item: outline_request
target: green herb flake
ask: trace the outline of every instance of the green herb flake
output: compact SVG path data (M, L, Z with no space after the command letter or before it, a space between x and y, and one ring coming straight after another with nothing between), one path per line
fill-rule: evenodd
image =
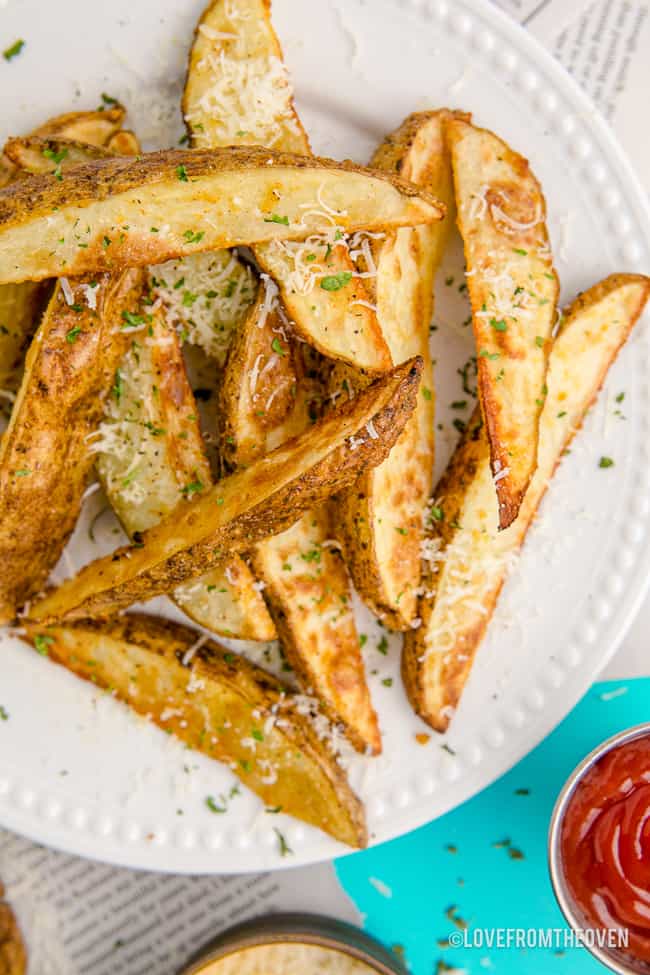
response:
M324 277L320 283L320 287L325 290L330 292L337 291L349 284L352 278L352 272L345 271L338 274Z
M204 236L204 232L196 232L189 229L184 232L183 236L188 243L198 243L202 240Z
M293 853L284 836L277 828L273 828L278 838L279 852L282 857L289 855Z
M3 56L6 61L11 61L21 53L26 43L23 39L18 39L9 47L3 51Z
M5 708L4 707L0 705L0 720L5 721L9 720L9 715Z
M433 396L432 392L429 388L425 387L422 387L421 391L423 396L426 401L431 401Z
M545 340L544 337L540 336L536 336L535 341L536 346L540 348L543 348L545 344Z
M226 813L227 807L225 804L221 806L217 804L216 799L210 795L206 797L205 802L206 807L214 814L221 814Z
M387 635L383 635L379 641L376 646L377 651L383 655L387 655L388 651L388 640L386 636Z
M611 458L606 456L602 456L599 461L598 467L605 469L614 466L614 460Z
M252 728L251 735L253 739L259 742L264 742L264 736L263 732L256 728Z
M272 350L277 354L282 357L286 356L286 350L282 346L278 338L276 336L271 345Z
M198 479L185 485L182 489L183 495L187 498L191 497L195 494L203 490L204 486L202 482Z
M186 168L182 163L176 167L176 171L177 177L180 181L184 182L188 182L188 177L187 173Z
M25 477L30 475L31 473L31 469L25 468L23 469L19 469L14 472L14 476L19 477Z
M70 344L74 344L82 331L80 327L76 326L69 330L66 334L66 342Z
M444 512L442 508L438 506L432 506L430 513L431 520L441 522L444 520Z
M513 248L513 252L522 256L526 256L528 255L528 251L524 249L518 248Z
M37 634L34 638L34 645L37 652L44 656L49 656L49 647L54 643L54 639L52 636L44 634Z
M64 148L57 152L57 151L49 147L45 147L42 151L42 155L47 158L58 164L62 162L68 156L68 149Z
M270 223L279 224L285 226L289 226L289 218L285 215L281 216L277 214L272 214L271 218L265 218L263 222Z
M488 321L493 329L498 332L503 332L507 331L507 325L504 319L499 320L492 318Z

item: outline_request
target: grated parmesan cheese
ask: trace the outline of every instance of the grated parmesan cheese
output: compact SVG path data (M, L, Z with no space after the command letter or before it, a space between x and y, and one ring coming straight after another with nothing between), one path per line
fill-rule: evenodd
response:
M171 261L151 268L152 296L163 303L167 312L168 323L176 328L184 339L200 347L204 352L223 366L231 341L233 332L243 319L255 299L256 285L253 271L240 260L235 252L221 250L191 255L180 261Z

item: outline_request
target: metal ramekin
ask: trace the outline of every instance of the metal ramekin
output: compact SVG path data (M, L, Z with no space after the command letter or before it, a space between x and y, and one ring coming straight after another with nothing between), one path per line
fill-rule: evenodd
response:
M316 915L292 913L265 916L242 923L222 933L211 943L204 947L180 975L200 975L208 965L222 958L248 948L281 943L307 944L332 949L362 962L379 975L409 975L394 954L363 932L348 924Z
M561 851L561 828L566 808L578 784L595 763L611 750L638 738L650 736L650 721L623 731L606 740L596 748L576 767L567 780L558 797L550 821L548 839L548 863L552 885L556 898L568 924L574 931L579 932L589 926L574 903L564 878ZM647 963L637 962L618 951L597 946L585 945L586 949L604 965L619 975L648 975L650 968Z

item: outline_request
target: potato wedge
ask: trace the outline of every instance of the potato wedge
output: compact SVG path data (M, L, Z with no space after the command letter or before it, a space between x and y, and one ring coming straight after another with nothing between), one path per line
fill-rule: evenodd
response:
M192 145L202 148L257 144L288 152L311 156L310 143L294 107L293 93L278 39L272 25L269 0L214 0L203 14L196 31L189 62L183 109ZM253 248L258 263L279 285L282 299L299 335L325 355L355 364L359 368L375 372L391 367L390 356L365 287L352 262L346 241L337 230L341 215L329 207L319 192L311 210L304 208L304 222L325 217L330 226L326 235L312 235L303 245L272 243Z
M515 522L505 531L499 531L489 447L480 412L476 411L434 494L430 533L424 549L428 561L423 575L426 592L419 601L420 628L406 634L403 655L403 678L411 702L418 714L436 730L445 731L458 702L508 570L525 537L554 470L596 396L611 365L650 296L650 279L639 275L619 274L610 276L579 296L568 309L550 355L547 395L541 417L538 465Z
M119 326L123 312L135 307L142 282L142 272L133 269L116 276L104 275L58 284L27 355L25 372L6 433L0 444L0 564L6 568L0 579L0 620L5 622L15 617L16 609L42 587L75 525L94 460L87 441L101 419L103 405L117 365L129 340Z
M140 614L129 614L102 624L87 623L28 630L27 639L45 646L49 658L110 693L190 747L228 765L235 775L270 807L277 808L327 832L341 842L358 848L367 844L363 807L350 787L333 751L296 707L290 690L264 671L215 642L201 643L199 632L169 621Z
M454 217L451 163L444 139L444 121L455 116L448 110L411 114L396 131L387 137L373 157L371 166L399 175L426 189L446 204L447 217L434 225L398 229L373 245L373 261L377 270L373 299L376 303L379 322L394 362L399 363L415 354L423 358L423 372L416 410L388 457L380 466L365 472L359 480L337 503L337 527L356 589L375 614L391 629L406 630L415 619L421 568L420 553L423 513L432 485L434 450L434 414L433 367L429 347L429 332L433 311L434 276L445 249ZM355 383L352 376L341 377L339 370L338 382Z
M4 899L4 888L0 881L0 975L25 975L27 968L27 953L16 918L10 906Z
M97 469L107 497L129 536L136 537L169 515L183 498L197 494L212 485L212 477L205 453L198 420L196 403L188 381L180 345L175 332L168 328L159 309L152 312L146 331L134 334L130 349L117 368L109 404L92 449L97 453ZM175 602L196 622L219 635L254 640L272 640L277 633L250 569L239 556L234 556L212 570L176 588L173 594Z
M16 392L20 384L25 353L50 293L49 284L24 283L0 286L0 394L6 404ZM56 117L34 131L33 136L73 139L83 134L92 145L105 145L118 131L125 115L124 109L120 107L102 112L78 112ZM20 171L4 151L0 156L0 188L5 187L15 180Z
M559 288L553 265L545 219L545 203L541 188L525 160L491 132L458 118L447 120L446 128L452 159L457 204L458 224L464 243L473 326L478 356L478 391L490 446L492 470L499 477L496 483L500 528L504 529L515 519L536 465L539 421L545 395L546 375Z
M320 415L322 389L318 373L318 363L312 362L309 347L294 340L289 322L278 298L278 290L273 281L266 277L260 286L255 303L234 333L219 391L220 453L229 469L245 466L302 432Z
M264 586L264 596L278 630L285 654L302 687L317 696L329 718L342 727L355 748L375 754L381 751L381 737L366 682L358 634L351 608L351 593L347 571L333 543L329 516L324 509L307 509L289 529L254 546L251 551L252 568ZM255 307L235 338L225 369L221 400L224 454L230 464L246 465L309 428L319 411L322 388L317 372L317 362L311 368L309 347L294 340L274 283L266 279Z
M58 167L64 162L66 167L81 165L94 159L104 159L116 154L106 147L60 137L32 136L10 138L4 146L4 154L20 172L36 175L51 174L56 172ZM134 153L124 153L130 155Z
M0 411L9 407L20 384L25 355L49 291L48 283L0 285Z
M237 147L220 150L170 150L130 157L99 160L71 169L61 181L48 176L32 176L0 191L0 245L3 251L0 284L157 263L192 253L274 239L301 238L330 226L330 214L314 217L314 223L305 220L305 206L311 207L320 195L337 211L343 230L391 228L435 221L442 213L434 199L403 181L365 170L355 165L277 153L253 147Z
M389 451L414 407L421 365L416 359L388 373L344 408L249 467L225 479L192 502L181 504L164 521L143 534L140 546L124 547L107 557L94 562L30 608L29 619L38 621L109 616L134 602L164 593L202 572L210 571L227 556L246 550L263 538L281 532L293 524L304 510L319 503L354 480L366 465L379 463ZM370 437L365 427L370 423L378 436Z

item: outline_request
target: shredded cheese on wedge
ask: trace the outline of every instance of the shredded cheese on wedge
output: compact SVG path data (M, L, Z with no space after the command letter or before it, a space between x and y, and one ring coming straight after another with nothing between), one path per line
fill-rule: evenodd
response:
M231 341L233 332L243 319L255 299L256 283L252 270L240 261L236 253L226 250L190 255L181 261L171 261L151 268L152 297L162 301L167 311L167 321L179 331L181 338L202 348L204 352L223 366Z

